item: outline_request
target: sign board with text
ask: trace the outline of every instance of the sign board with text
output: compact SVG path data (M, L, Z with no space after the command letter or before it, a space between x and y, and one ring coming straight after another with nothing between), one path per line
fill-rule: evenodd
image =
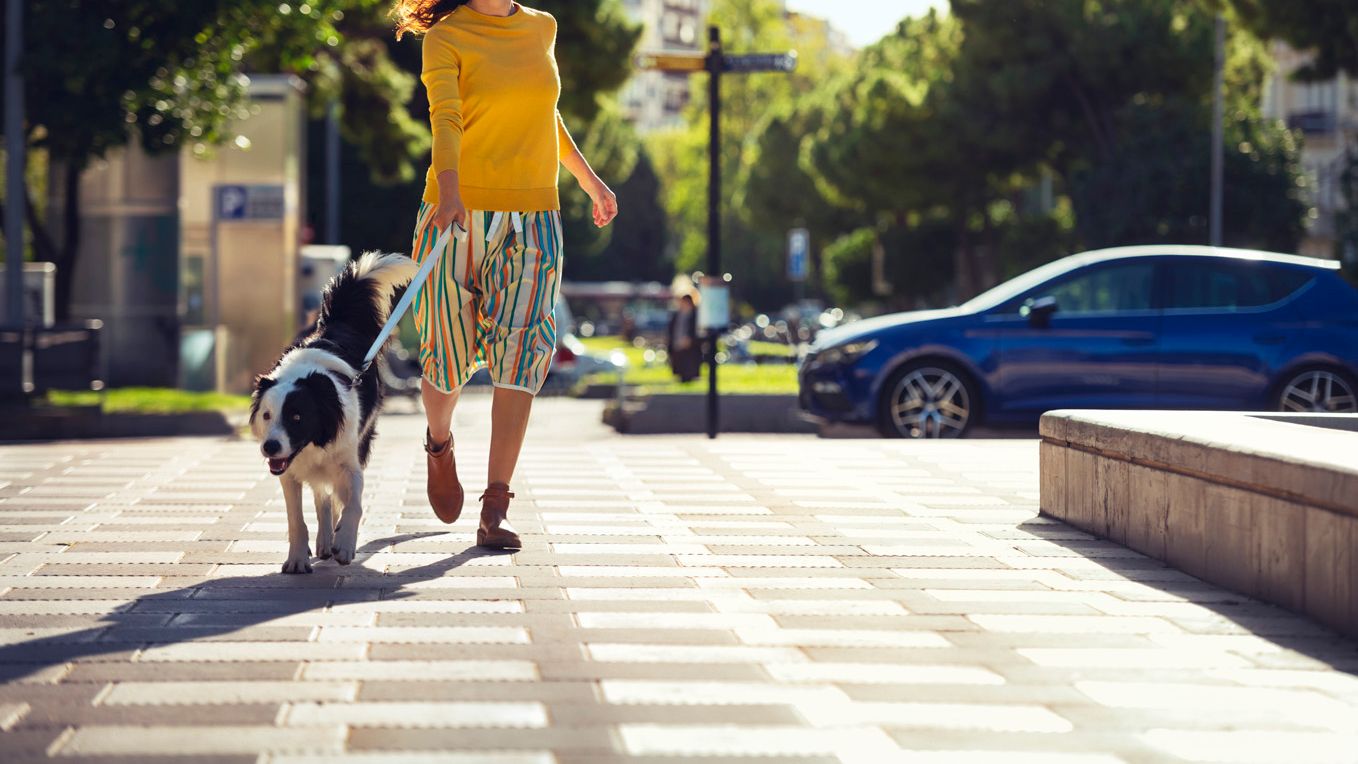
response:
M214 187L213 215L217 221L243 221L282 220L286 211L286 200L283 185L255 185L218 185Z
M699 286L700 299L698 321L699 329L703 331L724 330L730 325L729 287L725 282L718 279L704 279Z
M809 231L803 228L789 230L788 244L787 277L794 282L806 281L808 275L809 267L809 252L810 246Z

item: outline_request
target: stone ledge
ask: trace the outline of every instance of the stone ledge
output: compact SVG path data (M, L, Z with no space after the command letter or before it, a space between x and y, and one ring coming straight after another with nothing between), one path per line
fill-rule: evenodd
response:
M1254 415L1220 412L1148 412L1056 411L1041 418L1041 512L1171 564L1195 576L1307 614L1347 634L1358 636L1358 469L1352 458L1358 451L1358 418L1339 415Z
M688 434L705 432L706 396L700 393L687 394L658 394L625 401L621 406L614 402L604 411L604 422L623 434ZM800 417L796 395L750 394L728 394L721 397L719 413L720 433L814 433L817 425Z

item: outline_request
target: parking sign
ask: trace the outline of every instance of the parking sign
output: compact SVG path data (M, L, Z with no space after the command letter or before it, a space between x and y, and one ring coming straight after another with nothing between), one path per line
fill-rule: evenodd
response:
M809 268L809 230L802 228L789 230L787 272L788 278L793 281L805 281L807 277Z
M214 212L217 221L260 220L282 220L287 204L283 185L252 184L254 185L215 185L215 199Z

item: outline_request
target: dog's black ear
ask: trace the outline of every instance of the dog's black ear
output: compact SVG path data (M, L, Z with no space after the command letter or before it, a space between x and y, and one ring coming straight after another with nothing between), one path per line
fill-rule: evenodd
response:
M254 389L252 393L251 398L249 417L249 421L253 422L257 413L263 396L266 391L276 384L277 380L261 374L256 376L254 383Z
M314 372L299 379L296 384L298 389L305 391L314 408L310 429L311 441L322 447L334 440L344 420L343 408L335 381L328 373Z

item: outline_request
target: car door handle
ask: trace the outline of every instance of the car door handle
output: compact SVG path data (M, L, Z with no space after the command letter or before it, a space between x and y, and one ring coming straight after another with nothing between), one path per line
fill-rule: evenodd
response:
M1280 344L1285 340L1285 336L1280 334L1258 334L1254 336L1255 342L1262 345L1276 345Z
M1123 338L1123 344L1130 346L1144 346L1153 344L1154 340L1154 336L1130 336Z

